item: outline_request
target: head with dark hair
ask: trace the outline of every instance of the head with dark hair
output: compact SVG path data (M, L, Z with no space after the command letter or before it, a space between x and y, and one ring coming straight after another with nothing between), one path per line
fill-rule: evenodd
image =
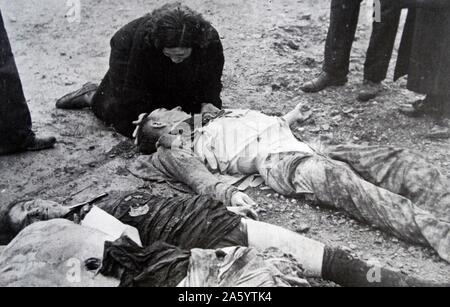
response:
M44 221L56 218L62 218L70 209L54 202L37 199L38 200L25 200L14 202L0 209L0 243L3 244L7 243L15 237L21 230L35 222Z
M149 115L147 114L141 116L136 123L137 127L135 135L136 139L136 143L140 152L146 154L151 154L157 151L156 145L162 135L170 133L173 129L185 120L191 117L190 115L182 111L180 107L170 110L162 108L154 111Z
M152 12L152 21L151 30L149 34L148 41L158 49L162 50L166 56L170 57L174 63L180 63L186 59L191 55L193 49L198 48L202 48L208 44L207 33L211 26L207 21L205 21L201 14L197 13L188 7L178 2L167 4Z

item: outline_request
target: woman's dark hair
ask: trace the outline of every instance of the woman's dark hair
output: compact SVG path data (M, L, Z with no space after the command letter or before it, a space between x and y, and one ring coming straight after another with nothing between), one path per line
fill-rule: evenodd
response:
M207 46L210 40L212 25L204 19L201 14L197 13L188 7L178 2L167 4L152 12L149 33L147 37L147 41L152 44L158 49L168 48L183 47L192 48L196 47L203 48Z

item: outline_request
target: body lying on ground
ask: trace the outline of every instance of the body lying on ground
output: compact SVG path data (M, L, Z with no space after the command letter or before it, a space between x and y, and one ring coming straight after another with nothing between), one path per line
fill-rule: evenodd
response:
M450 261L450 194L448 190L448 181L437 168L427 162L421 155L409 150L388 146L366 146L346 145L329 148L325 153L319 152L293 135L290 126L302 117L300 106L283 117L268 116L256 111L246 110L232 110L219 112L215 117L191 117L178 109L171 110L161 109L140 117L136 133L138 146L142 152L150 153L156 142L158 146L157 152L148 158L148 162L136 167L144 176L146 172L154 177L155 171L187 185L197 193L228 204L233 200L242 205L255 204L249 197L238 194L234 187L218 178L213 173L228 174L261 175L267 186L286 197L305 197L319 204L343 211L356 219L393 235L405 241L432 247L445 261Z
M202 196L187 195L170 197L157 196L144 192L135 192L120 198L116 203L106 203L102 208L121 222L137 229L141 240L142 247L125 236L111 243L109 236L92 227L81 226L72 221L82 220L93 209L88 206L75 213L56 203L38 200L27 201L11 204L2 216L3 231L8 231L12 235L19 233L0 255L0 286L118 286L193 286L216 285L274 286L305 285L303 277L321 277L345 286L420 286L433 284L380 267L381 279L372 284L368 277L374 265L354 258L345 251L327 246L280 227L247 219L229 210L221 203ZM258 253L269 249L278 250L293 256L279 258L274 268L264 260L267 255ZM207 265L224 269L226 278L204 273ZM73 284L74 275L67 275L72 265L77 267L81 281ZM94 275L100 267L101 276ZM243 268L238 263L246 264Z

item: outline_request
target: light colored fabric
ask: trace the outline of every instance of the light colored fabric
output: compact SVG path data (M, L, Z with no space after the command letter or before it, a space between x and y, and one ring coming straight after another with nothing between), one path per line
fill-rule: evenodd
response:
M287 122L283 119L279 117L267 116L258 111L246 110L231 110L223 116L212 121L204 127L195 130L194 152L208 166L211 171L215 171L224 174L254 174L259 172L259 165L271 155L289 152L305 153L305 155L311 155L313 152L309 146L297 140L293 134Z
M107 235L93 229L80 226L66 220L51 220L51 221L36 223L28 227L15 238L0 255L0 287L115 287L119 285L119 281L89 272L85 269L84 262L90 258L102 258L104 245Z
M142 244L139 233L137 229L131 226L122 223L116 218L110 214L101 209L94 205L93 207L83 220L81 224L83 226L92 228L102 232L108 235L108 241L114 241L125 235L127 236L139 246L142 247Z
M265 250L272 247L276 248L292 255L302 266L305 270L305 275L309 277L322 277L322 272L323 258L325 249L325 245L317 241L308 238L281 227L248 219L243 221L244 224L245 222L249 246L261 250Z
M195 249L191 251L191 257L187 277L180 283L179 287L288 287L292 286L305 287L309 287L308 282L301 278L302 274L302 268L296 263L294 259L290 258L276 249L269 250L264 253L258 253L255 249L242 247L233 247L216 251Z

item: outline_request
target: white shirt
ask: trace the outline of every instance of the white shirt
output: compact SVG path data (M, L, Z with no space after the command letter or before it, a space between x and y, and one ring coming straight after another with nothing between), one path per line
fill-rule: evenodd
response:
M313 154L313 150L308 145L297 140L293 134L287 122L283 118L265 115L258 111L246 110L231 110L225 115L212 121L204 127L199 128L195 130L194 151L197 156L201 158L211 171L215 171L224 174L253 174L258 173L259 167L270 155L282 153L293 152L303 153L308 156Z

